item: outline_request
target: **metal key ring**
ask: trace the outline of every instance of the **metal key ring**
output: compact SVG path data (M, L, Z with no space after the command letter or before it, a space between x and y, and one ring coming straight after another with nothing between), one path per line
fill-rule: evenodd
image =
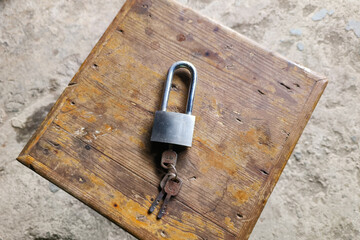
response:
M172 172L168 173L163 177L163 178L160 183L160 187L163 188L164 188L165 185L168 180L174 178L174 179L176 178L176 174L174 173L170 173Z
M172 169L174 170L175 178L177 181L178 177L177 179L178 176L176 168L174 165L175 164L169 164Z

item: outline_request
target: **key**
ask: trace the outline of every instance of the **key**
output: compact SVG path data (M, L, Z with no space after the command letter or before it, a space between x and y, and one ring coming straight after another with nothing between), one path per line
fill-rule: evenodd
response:
M171 172L170 172L166 174L161 181L160 184L161 189L163 189L167 181L170 177L173 178L177 177L176 176L176 174Z
M175 168L177 161L177 153L174 151L170 149L165 151L164 151L161 158L161 166L166 169L170 169L173 165Z
M161 219L164 214L165 214L169 201L171 197L175 197L180 191L182 185L182 181L180 178L176 177L174 178L169 178L165 185L163 189L164 194L166 194L166 196L158 214L157 218L160 219Z
M167 173L163 178L160 183L161 190L152 204L148 211L150 213L151 213L155 210L156 206L157 206L164 196L165 194L164 187L167 182L170 178L174 178L177 176L173 173Z

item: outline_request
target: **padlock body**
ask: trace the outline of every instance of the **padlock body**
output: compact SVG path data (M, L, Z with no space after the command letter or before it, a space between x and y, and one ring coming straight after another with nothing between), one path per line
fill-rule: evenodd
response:
M195 116L188 114L179 113L162 111L156 111L155 116L153 128L152 130L151 141L156 142L166 143L173 144L190 147L192 146L192 142L195 123Z

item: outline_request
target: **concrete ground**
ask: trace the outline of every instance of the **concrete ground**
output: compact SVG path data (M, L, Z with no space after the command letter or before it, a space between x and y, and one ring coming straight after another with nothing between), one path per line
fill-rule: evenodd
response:
M323 0L264 0L260 1L242 0L178 0L183 3L260 43L267 48L280 53L292 60L328 76L329 84L285 169L254 230L251 239L360 239L360 153L359 149L360 123L360 0L339 1ZM51 239L55 240L76 239L134 239L130 235L77 200L14 160L32 134L122 5L124 0L81 1L0 0L0 240Z

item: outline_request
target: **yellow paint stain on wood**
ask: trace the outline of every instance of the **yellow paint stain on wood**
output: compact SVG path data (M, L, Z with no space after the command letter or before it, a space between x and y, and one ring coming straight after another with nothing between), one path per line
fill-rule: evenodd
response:
M218 171L223 171L227 172L230 176L233 176L242 168L237 164L235 159L239 158L242 156L238 156L233 158L226 155L220 154L224 151L220 149L219 151L198 151L197 153L201 159L207 159L200 166L199 170L203 173L206 173L212 168ZM210 149L214 149L223 148L213 144L209 141L207 141L198 137L195 137L196 141L198 141L202 144L207 145Z
M219 197L222 197L223 193L223 190L218 190L214 193Z
M63 105L61 109L62 112L65 113L69 112L75 109L76 108L75 103L73 100L69 99L67 99Z
M81 111L84 113L79 115L81 116L87 121L91 123L95 122L97 119L95 115L93 113L89 112Z
M140 139L133 136L130 136L129 139L131 142L135 144L142 149L145 149L146 147L143 141Z
M114 116L114 120L118 122L123 122L125 119L125 117L119 114L114 114L116 115L112 115Z
M229 185L227 189L230 194L232 195L235 201L233 203L237 205L239 205L243 204L249 199L250 195L250 193L248 191L237 188L239 187L231 183L231 185Z
M232 222L230 217L225 217L225 221L224 219L226 225L228 225L226 226L234 231L236 230L236 229L233 222Z
M260 189L261 185L261 183L259 182L254 182L252 185L251 183L250 190L251 188L254 193L258 191Z
M77 83L79 84L76 87L76 98L74 95L73 99L77 98L76 99L76 103L80 104L84 104L89 101L89 97L88 96L89 94L87 90L83 87L81 83Z
M238 167L234 160L228 157L223 156L223 157L214 158L209 161L211 167L212 167L219 170L223 170L227 172L230 176L232 176L237 172L238 168Z
M112 126L108 124L104 124L104 130L107 132L111 132L113 130Z
M278 149L277 149L276 145L271 142L271 137L270 133L260 128L251 128L251 129L244 134L243 133L243 138L245 138L245 142L249 145L254 147L271 157L275 157L278 153Z

